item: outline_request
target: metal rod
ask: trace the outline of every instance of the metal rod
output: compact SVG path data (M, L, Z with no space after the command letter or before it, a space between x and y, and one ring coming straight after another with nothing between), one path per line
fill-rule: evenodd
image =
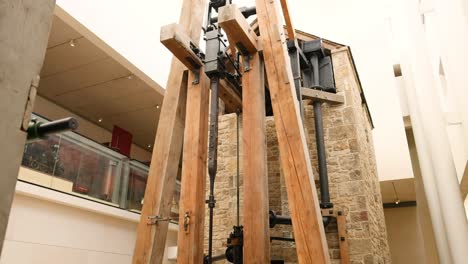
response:
M291 242L295 242L295 239L293 238L276 237L270 237L270 241L276 240L277 241L284 241Z
M240 142L239 144L240 138L240 117L239 119L240 114L240 110L238 110L236 111L237 121L237 181L236 185L237 191L237 226L241 225L240 224Z
M45 123L37 122L38 123L31 122L27 130L27 140L30 141L37 139L45 138L50 135L59 133L72 130L76 130L78 127L78 121L72 117L62 119L53 121Z
M320 204L321 208L330 208L334 206L330 201L329 187L328 178L326 156L326 152L324 139L323 122L322 110L320 101L313 101L314 115L315 128L317 151L318 161L320 188L321 202Z
M211 79L211 90L210 113L210 125L209 146L209 150L208 171L210 180L209 193L209 198L207 201L209 209L209 227L208 250L208 259L209 263L212 263L212 250L213 228L213 218L214 212L213 212L216 202L214 196L214 185L217 169L217 156L218 134L218 96L219 78L220 77L216 76Z

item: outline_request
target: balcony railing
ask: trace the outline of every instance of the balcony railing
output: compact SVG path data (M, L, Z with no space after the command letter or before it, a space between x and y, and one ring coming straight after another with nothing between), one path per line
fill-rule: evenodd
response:
M68 132L51 136L47 139L26 144L22 162L22 166L40 172L33 175L19 175L19 179L63 192L82 197L131 211L140 212L144 201L144 197L149 167L135 160L131 160L127 157L109 148L73 132ZM178 182L171 212L172 217L178 216L178 202L180 195L180 185ZM36 115L32 116L40 121L48 121Z

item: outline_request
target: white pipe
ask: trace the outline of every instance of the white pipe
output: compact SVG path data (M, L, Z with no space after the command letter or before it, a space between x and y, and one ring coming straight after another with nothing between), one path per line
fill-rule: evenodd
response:
M440 219L435 218L433 223L436 227L436 236L440 236L440 228L444 230L447 237L448 246L452 261L447 263L465 263L468 258L468 226L462 200L457 176L449 143L444 116L442 112L435 84L435 79L432 72L426 46L424 33L419 13L419 4L417 0L400 0L400 9L407 19L404 23L400 23L400 27L403 55L401 64L404 76L408 76L413 80L412 85L408 85L408 103L411 109L411 117L416 123L415 139L418 147L418 153L421 153L425 168L424 185L427 189L428 202L430 201L431 216L439 212L442 217L443 224L440 223ZM445 246L441 245L439 257L445 257ZM431 166L433 174L432 180L429 171ZM439 204L435 204L435 200L438 194ZM443 244L443 240L439 237L437 241ZM431 190L431 186L435 186L436 191Z
M466 101L468 97L468 91L467 87L468 81L468 74L464 74L468 68L468 19L466 16L468 13L464 8L463 0L433 0L433 4L438 27L440 52L442 63L444 67L448 89L454 91L455 100L457 103L457 110L461 117L464 136L464 142L466 151L468 151L468 107L466 107Z
M440 263L452 263L451 256L445 230L445 226L443 221L439 196L436 186L435 179L432 167L432 159L427 146L427 141L422 128L420 114L418 108L417 97L415 91L411 88L413 84L410 79L405 77L405 81L407 84L407 90L408 106L410 114L412 127L422 178L422 185L426 198L429 210L429 214L431 219L439 260ZM404 66L402 64L402 70L406 70Z

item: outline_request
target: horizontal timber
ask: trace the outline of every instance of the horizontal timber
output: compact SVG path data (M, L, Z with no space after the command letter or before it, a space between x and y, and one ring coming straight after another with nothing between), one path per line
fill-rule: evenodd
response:
M203 65L202 61L192 49L192 47L197 47L197 45L192 41L190 37L185 34L180 25L174 23L162 27L160 34L160 40L163 45L172 52L174 56L178 58L189 70L193 71L199 69Z
M241 53L244 52L251 54L257 52L257 37L255 33L250 26L248 22L236 5L228 5L221 8L219 12L219 24L229 37L230 43L235 45Z
M344 97L343 95L326 92L309 88L302 88L302 96L303 100L311 99L313 100L317 100L329 103L336 104L343 104L344 102Z

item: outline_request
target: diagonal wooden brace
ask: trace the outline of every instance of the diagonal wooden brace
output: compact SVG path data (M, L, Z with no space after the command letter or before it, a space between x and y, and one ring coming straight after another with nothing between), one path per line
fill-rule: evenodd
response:
M260 38L263 45L263 53L272 102L274 117L280 152L280 157L284 175L293 225L296 247L299 263L305 264L314 263L329 264L330 260L315 184L307 145L296 93L282 22L280 17L281 13L278 1L266 0L256 0L257 12L259 27L261 33Z

